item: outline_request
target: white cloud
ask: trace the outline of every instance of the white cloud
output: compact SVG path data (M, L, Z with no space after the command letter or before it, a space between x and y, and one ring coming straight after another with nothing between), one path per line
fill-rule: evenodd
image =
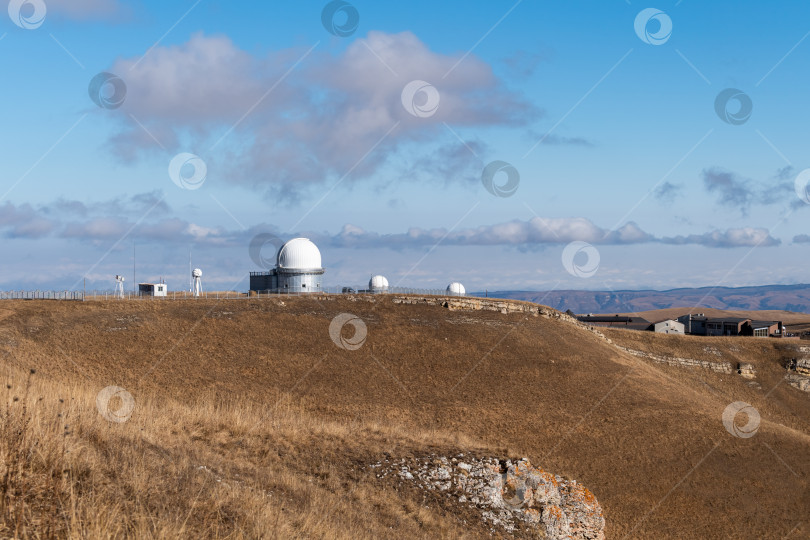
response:
M443 121L455 126L522 125L540 113L524 99L506 88L493 74L490 66L471 54L451 70L461 56L436 54L410 32L395 34L370 32L366 38L355 40L336 58L316 50L307 56L305 48L278 51L260 58L238 48L228 37L197 34L181 46L157 47L143 58L119 59L110 69L127 83L127 97L122 109L123 130L112 140L120 156L132 160L141 152L159 147L128 115L134 115L166 148L177 149L179 140L190 141L194 151L209 162L221 161L216 168L228 181L292 197L303 187L316 185L352 170L352 178L370 177L394 153L410 142L456 141L442 125ZM406 112L400 96L406 84L416 78L434 84L441 96L437 114L420 119ZM456 143L443 150L455 161L459 149ZM219 137L229 133L223 144L216 145Z
M191 223L186 227L184 232L190 235L199 241L216 235L220 232L215 229L201 226Z
M127 224L123 221L119 219L110 217L96 218L84 222L70 223L65 226L61 236L67 238L75 238L81 240L97 240L114 239L122 237L127 232Z
M154 125L159 119L171 129L187 127L198 129L213 122L236 121L264 92L263 71L267 76L272 69L270 65L263 66L249 54L237 48L229 38L224 36L207 36L197 33L184 45L153 48L145 57L118 60L112 67L112 71L124 79L127 86L125 108L143 121Z

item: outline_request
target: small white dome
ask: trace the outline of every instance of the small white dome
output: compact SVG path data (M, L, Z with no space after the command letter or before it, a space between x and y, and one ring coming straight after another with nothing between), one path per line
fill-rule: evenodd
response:
M375 275L370 279L369 284L369 289L374 290L387 290L389 287L389 282L384 276L380 275Z
M202 270L198 268L195 268L192 272L192 276L195 277L201 277L202 275Z
M452 282L446 287L446 292L451 295L462 296L466 294L465 287L461 283L457 282Z
M307 238L294 238L283 245L279 250L277 257L277 264L278 268L301 270L316 269L321 269L322 260L320 252L316 245Z

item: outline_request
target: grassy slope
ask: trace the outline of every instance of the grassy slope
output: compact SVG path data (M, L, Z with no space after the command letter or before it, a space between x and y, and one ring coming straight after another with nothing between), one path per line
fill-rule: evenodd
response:
M130 534L175 535L211 534L255 536L257 531L277 530L280 536L454 537L484 534L472 513L439 499L422 504L422 495L373 478L360 464L376 462L386 451L394 457L431 450L448 453L462 449L498 455L526 456L548 470L577 479L594 492L606 512L608 537L774 537L807 534L808 480L810 473L810 397L780 382L781 343L681 337L612 331L610 337L631 347L665 351L686 347L679 355L711 360L718 357L705 346L758 365L762 390L749 387L737 376L659 366L623 353L592 334L566 322L516 314L451 311L438 307L391 305L390 300L286 298L282 300L49 303L29 302L3 303L12 312L0 321L0 342L18 392L22 371L34 366L46 417L61 407L55 396L73 399L78 428L69 436L85 486L106 486L71 498L88 513L108 508L102 516L88 514L75 522L102 528L109 521ZM99 418L92 405L97 391L113 383L131 391L138 404L130 422L114 426ZM367 321L368 341L357 352L338 349L328 337L329 321L340 312L352 312ZM721 414L728 403L739 400L753 404L763 416L759 432L750 439L735 439L722 427Z

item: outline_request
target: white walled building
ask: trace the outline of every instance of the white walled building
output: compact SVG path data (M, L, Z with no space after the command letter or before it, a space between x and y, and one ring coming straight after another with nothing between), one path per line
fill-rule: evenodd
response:
M685 334L685 327L684 323L674 320L670 319L668 320L661 321L654 324L654 330L656 333L677 334L681 335Z
M314 243L306 238L294 238L283 245L278 251L276 259L276 267L266 272L250 272L250 291L289 293L309 293L322 291L322 277L324 273L320 251Z
M140 296L167 297L167 285L164 283L152 284L154 283L138 283L138 295Z

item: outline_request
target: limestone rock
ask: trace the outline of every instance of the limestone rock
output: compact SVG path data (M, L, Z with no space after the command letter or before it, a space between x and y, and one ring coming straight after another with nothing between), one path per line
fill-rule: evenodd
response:
M810 377L796 374L797 373L788 373L785 377L785 379L789 384L795 388L804 392L810 392Z
M566 480L534 466L525 458L516 461L491 458L472 458L460 454L450 462L446 457L431 456L392 463L390 467L403 481L411 481L424 490L444 492L459 503L477 507L481 512L482 519L511 533L519 526L535 530L538 536L550 540L574 539L591 540L604 540L605 521L601 507L592 493L574 480Z
M810 392L810 359L805 358L799 359L793 358L785 361L785 367L788 373L784 376L789 384L795 388L805 392ZM803 351L810 348L806 347L799 347Z
M687 358L663 356L619 346L616 347L635 356L652 360L659 363L664 363L671 366L686 367L698 367L711 370L719 373L732 374L732 365L727 362L714 362L702 360Z
M743 378L750 379L754 379L756 376L756 370L753 364L749 363L738 363L737 369L737 373L741 375Z
M392 304L417 304L438 305L452 311L456 310L475 311L495 311L504 314L523 313L536 317L540 316L549 319L554 319L570 323L590 332L608 343L613 343L597 327L582 323L570 315L542 305L524 301L488 298L399 295L392 297ZM371 301L375 301L374 295L365 295Z

